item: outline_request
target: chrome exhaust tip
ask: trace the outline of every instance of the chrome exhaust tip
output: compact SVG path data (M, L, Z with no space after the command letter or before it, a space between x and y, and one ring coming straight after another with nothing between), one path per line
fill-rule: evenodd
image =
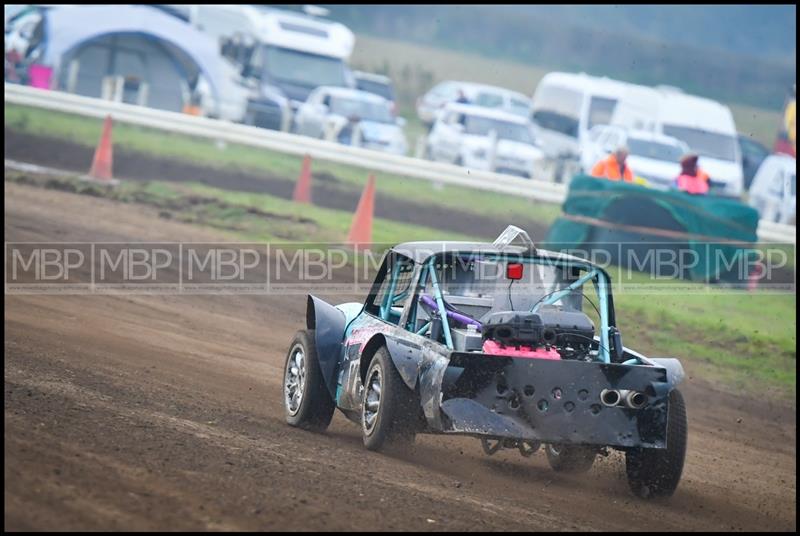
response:
M622 398L618 390L614 390L604 389L600 394L600 398L602 403L607 406L611 407L616 406L620 402Z
M635 409L640 409L647 404L647 397L644 392L634 391L629 391L625 397L625 404L629 407Z

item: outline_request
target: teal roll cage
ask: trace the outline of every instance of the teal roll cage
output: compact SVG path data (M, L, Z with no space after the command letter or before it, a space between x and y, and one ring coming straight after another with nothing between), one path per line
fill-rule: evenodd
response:
M608 275L599 268L576 261L568 261L538 257L527 257L511 254L478 253L481 259L496 260L506 260L512 256L519 263L565 267L576 267L587 272L578 279L544 299L532 308L533 313L542 305L554 304L570 293L580 288L591 280L599 297L600 333L597 358L604 363L611 363L609 344L609 284ZM380 306L380 317L388 322L390 315L400 315L391 306L400 299L406 299L413 286L418 290L426 284L429 274L433 289L434 297L442 324L442 328L447 348L452 350L454 347L443 296L436 270L436 264L442 254L432 256L422 264L420 275L416 285L411 285L395 297L394 293L400 269L400 263L394 263L389 289ZM431 322L429 322L414 332L421 336L428 328ZM624 364L638 364L638 359L628 359ZM413 325L410 315L405 329ZM447 252L451 254L467 253L469 252Z

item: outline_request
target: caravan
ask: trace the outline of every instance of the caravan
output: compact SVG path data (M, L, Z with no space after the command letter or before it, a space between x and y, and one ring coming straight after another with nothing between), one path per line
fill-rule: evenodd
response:
M250 90L244 121L249 124L279 130L289 130L293 113L306 99L312 90L320 86L355 87L355 81L347 65L355 40L354 34L342 24L320 18L328 11L306 5L306 14L270 8L260 8L248 5L193 5L183 6L190 23L213 37L219 44L222 54L237 65L243 80Z
M539 83L533 96L532 117L537 136L550 157L576 157L581 151L581 145L586 142L589 131L597 125L613 125L651 131L656 128L656 111L658 103L658 92L654 89L609 79L590 76L584 73L577 74L557 72L547 74Z

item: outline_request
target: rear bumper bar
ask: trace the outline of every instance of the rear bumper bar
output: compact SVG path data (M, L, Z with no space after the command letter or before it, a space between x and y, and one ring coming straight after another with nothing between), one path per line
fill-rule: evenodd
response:
M672 387L665 368L654 366L593 363L578 361L555 361L491 356L480 354L452 353L448 368L448 381L442 382L438 424L441 432L494 437L503 437L555 443L584 444L625 447L665 448L669 391ZM648 402L639 410L622 405L610 407L601 402L600 395L604 389L637 391L645 393Z

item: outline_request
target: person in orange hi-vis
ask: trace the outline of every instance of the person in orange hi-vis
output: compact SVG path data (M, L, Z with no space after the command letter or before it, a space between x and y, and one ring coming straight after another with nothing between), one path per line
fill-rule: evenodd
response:
M615 181L623 180L626 182L633 182L633 174L629 166L627 166L626 161L629 152L626 146L620 146L611 154L597 162L593 167L591 171L592 176L600 178L604 178Z

